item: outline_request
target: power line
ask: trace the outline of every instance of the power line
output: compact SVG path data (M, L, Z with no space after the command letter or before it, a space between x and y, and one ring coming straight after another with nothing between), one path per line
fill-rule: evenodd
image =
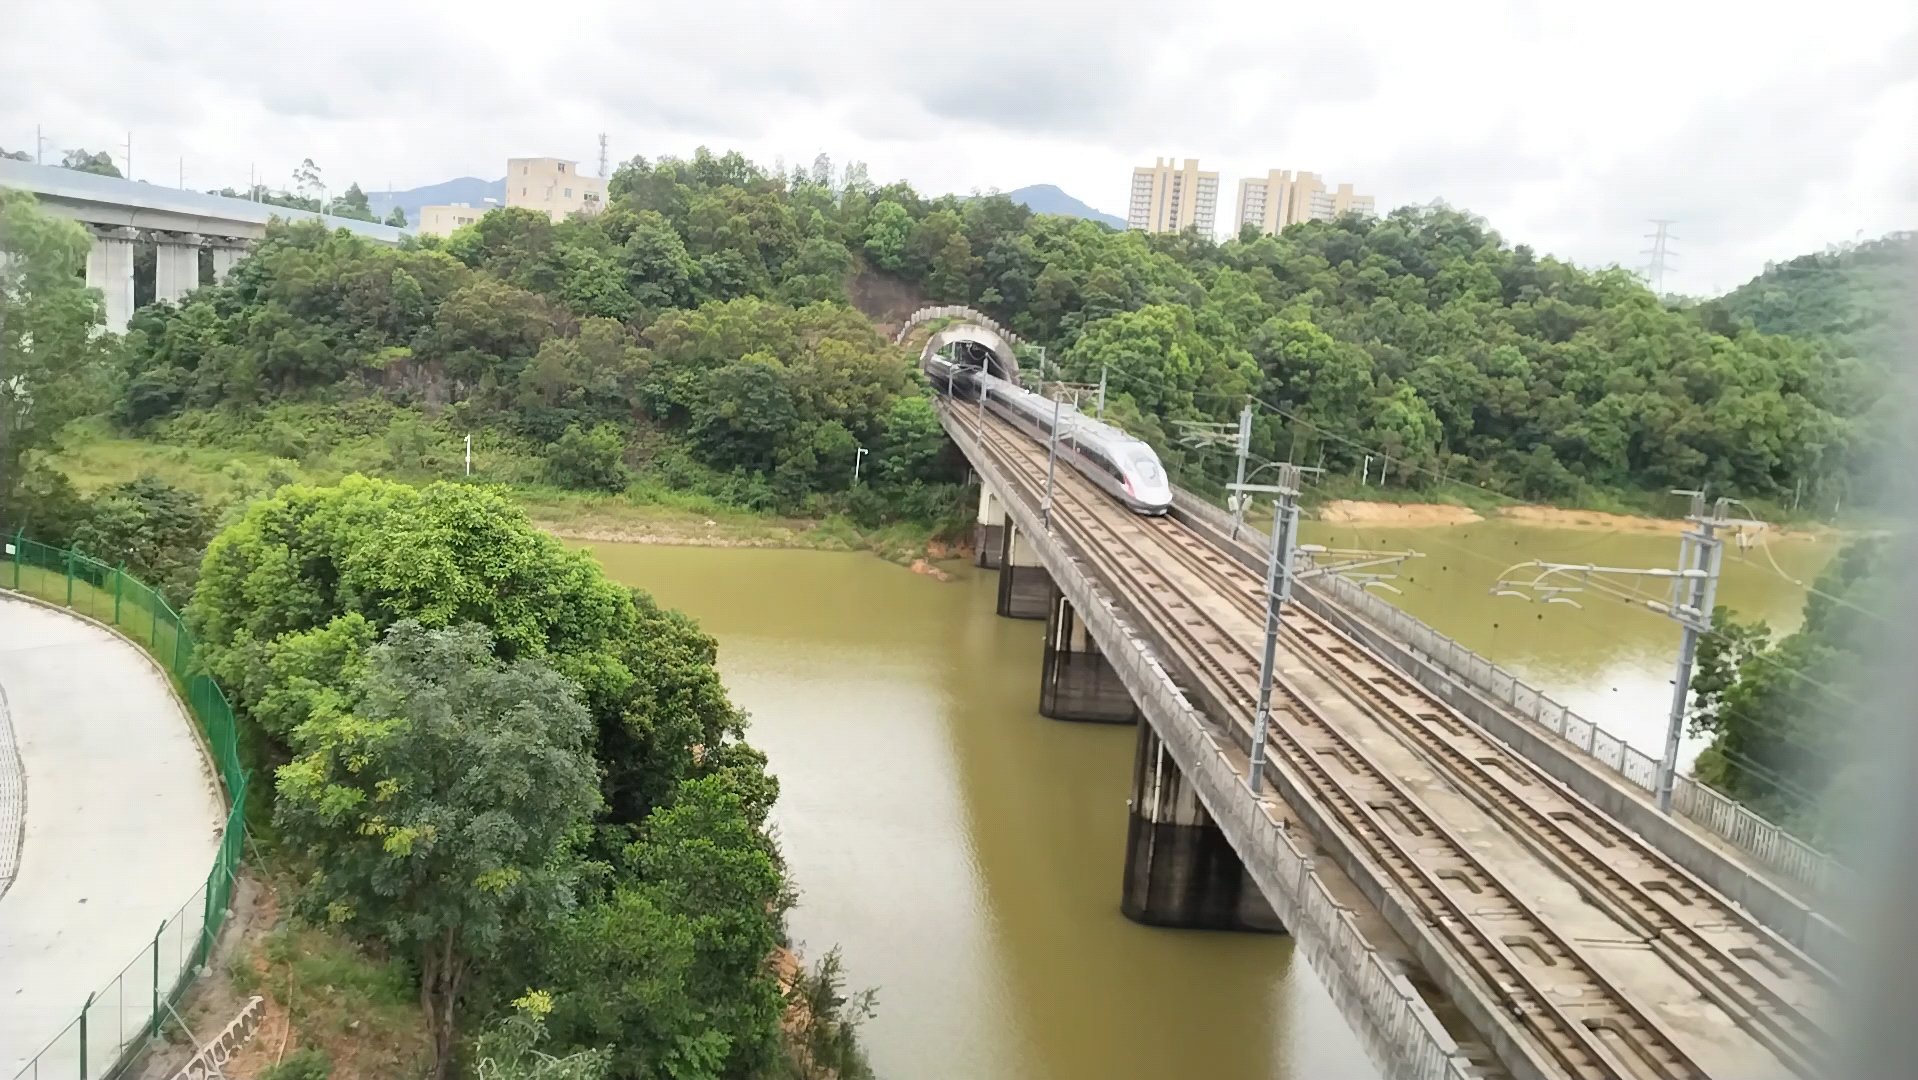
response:
M1511 505L1528 505L1524 500L1497 490L1474 485L1413 462L1400 460L1377 449L1328 429L1321 424L1255 396L1221 394L1195 390L1177 390L1193 397L1235 402L1250 401L1276 415L1312 430L1322 437L1341 444L1361 453L1370 453L1398 463L1411 471L1428 475L1441 483L1462 487ZM1777 669L1798 681L1826 693L1839 702L1854 706L1859 704L1843 692L1761 652L1756 652L1751 658ZM1163 380L1154 381L1123 371L1114 371L1111 376L1116 380L1173 389ZM1433 542L1490 563L1499 562L1482 552L1433 538ZM1725 635L1714 629L1707 634L1725 640ZM1780 575L1795 583L1802 584L1786 575ZM1853 606L1839 598L1831 599ZM1636 602L1642 602L1649 597L1640 597Z

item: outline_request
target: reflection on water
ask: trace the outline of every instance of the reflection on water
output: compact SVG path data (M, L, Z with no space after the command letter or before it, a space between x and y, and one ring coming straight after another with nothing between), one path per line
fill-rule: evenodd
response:
M859 554L594 544L610 573L693 615L721 642L720 667L734 700L753 714L752 740L768 752L783 789L774 819L801 895L791 920L795 936L814 951L842 944L854 985L880 987L880 1013L867 1036L880 1074L893 1077L1076 1078L1368 1077L1374 1074L1349 1030L1287 938L1157 930L1131 924L1118 911L1134 733L1130 728L1055 722L1036 715L1042 625L993 615L995 575L961 568L944 584Z
M1579 607L1491 596L1492 585L1508 567L1530 560L1640 568L1676 566L1678 536L1551 528L1486 521L1460 526L1394 529L1304 522L1301 540L1328 546L1420 551L1426 557L1406 562L1392 583L1402 593L1389 599L1474 651L1489 657L1650 755L1662 754L1680 631L1675 623L1644 607L1592 593L1578 597ZM1743 619L1764 618L1775 632L1788 632L1799 624L1805 590L1787 579L1813 580L1837 548L1827 541L1773 540L1767 550L1743 552L1728 546L1718 600ZM1664 584L1647 579L1639 585L1647 597L1664 599ZM1681 761L1688 764L1704 741L1687 739Z

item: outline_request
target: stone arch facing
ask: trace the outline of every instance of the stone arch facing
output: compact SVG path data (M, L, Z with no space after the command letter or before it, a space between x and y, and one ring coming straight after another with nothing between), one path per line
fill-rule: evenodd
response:
M920 358L921 370L938 350L954 342L965 341L980 345L993 356L993 374L1016 384L1020 382L1019 367L1014 347L1022 341L1014 332L982 313L961 304L922 308L912 314L895 335L895 344L901 344L914 328L939 318L957 318L964 321L943 328L929 336Z

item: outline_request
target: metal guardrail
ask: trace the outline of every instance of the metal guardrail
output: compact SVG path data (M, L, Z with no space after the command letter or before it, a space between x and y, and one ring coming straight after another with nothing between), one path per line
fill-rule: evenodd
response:
M1568 746L1649 793L1655 790L1659 762L1509 672L1356 583L1327 574L1305 585L1323 592L1404 643L1420 657L1520 718L1526 719L1563 740ZM1851 872L1840 862L1729 797L1694 778L1680 775L1674 782L1673 809L1783 876L1823 895L1851 880ZM1204 500L1180 490L1176 495L1179 510L1204 518L1216 528L1231 528L1230 514ZM1240 532L1262 548L1267 534L1247 522Z
M75 549L58 549L16 535L5 544L0 570L0 590L16 592L70 609L120 630L121 634L147 650L174 680L204 736L229 805L221 844L207 879L156 932L153 940L104 986L77 1005L77 1017L16 1074L16 1080L100 1080L119 1076L163 1027L164 1020L205 967L211 948L228 914L243 843L245 800L249 777L239 761L236 720L222 689L208 676L195 670L196 643L174 610L158 592L118 568L90 558Z

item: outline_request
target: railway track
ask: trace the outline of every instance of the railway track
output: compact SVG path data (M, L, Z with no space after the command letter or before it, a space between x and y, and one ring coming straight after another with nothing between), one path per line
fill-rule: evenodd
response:
M1314 616L1293 606L1281 622L1287 644L1310 668L1415 752L1618 925L1628 928L1786 1069L1814 1076L1828 1049L1826 1036L1811 1019L1830 989L1830 976L1594 809L1576 800ZM1578 1077L1704 1077L1712 1075L1686 1052L1684 1041L1605 975L1585 944L1559 932L1413 792L1288 679L1275 680L1270 763L1324 808L1352 851L1389 879L1529 1038L1532 1055ZM1261 579L1173 521L1134 516L1070 475L1054 489L1054 527L1093 569L1127 587L1124 598L1203 686L1197 688L1231 714L1231 732L1245 745L1257 696L1256 641L1264 616ZM1041 493L1044 450L1001 425L962 418L1036 504Z

